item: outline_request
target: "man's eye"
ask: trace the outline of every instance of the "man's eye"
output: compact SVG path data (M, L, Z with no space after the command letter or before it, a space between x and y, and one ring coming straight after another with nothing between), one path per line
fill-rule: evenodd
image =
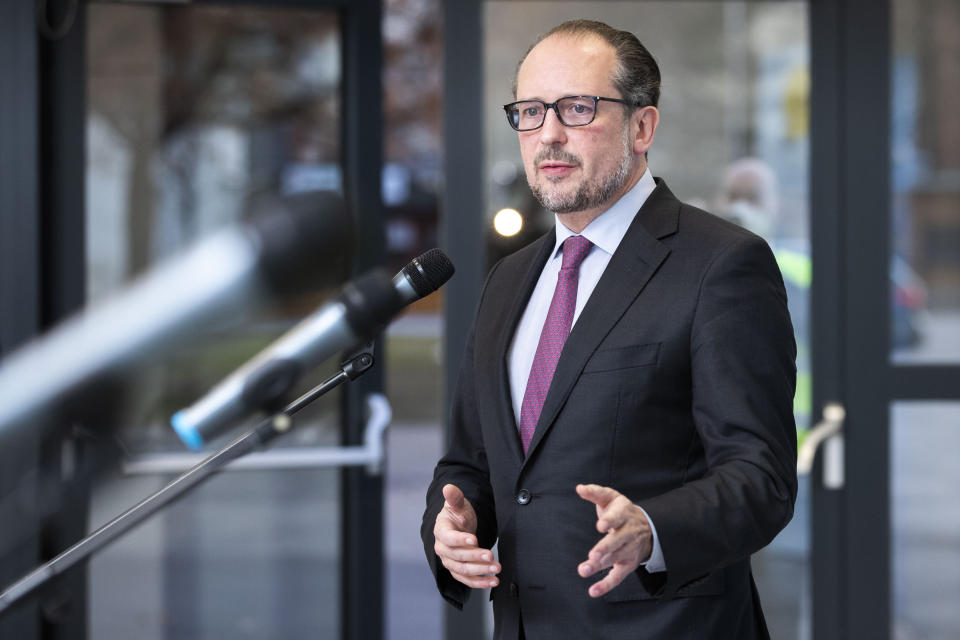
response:
M522 114L526 117L536 117L540 112L540 108L537 106L530 106L532 107L527 107L523 109Z
M580 101L571 101L562 105L564 113L571 117L576 116L578 119L593 113L593 105L589 103Z

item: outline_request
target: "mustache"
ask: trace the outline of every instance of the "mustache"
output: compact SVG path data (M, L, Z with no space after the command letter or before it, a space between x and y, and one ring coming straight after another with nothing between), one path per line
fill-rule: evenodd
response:
M562 162L578 166L581 162L580 158L576 155L558 148L544 148L535 155L534 160L535 166L539 166L546 161L555 161Z

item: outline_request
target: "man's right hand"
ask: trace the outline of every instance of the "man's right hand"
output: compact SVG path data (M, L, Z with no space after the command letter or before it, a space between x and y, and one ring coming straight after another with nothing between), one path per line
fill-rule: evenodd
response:
M494 561L493 554L490 550L480 548L476 537L477 519L475 511L460 489L454 485L448 484L443 487L444 507L437 516L434 529L435 545L435 552L444 566L456 580L470 587L479 588L495 587L498 583L496 576L501 570L500 564Z

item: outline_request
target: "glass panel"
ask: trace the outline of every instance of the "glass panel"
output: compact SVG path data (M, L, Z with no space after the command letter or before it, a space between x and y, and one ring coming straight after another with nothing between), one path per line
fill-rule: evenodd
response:
M442 454L445 433L442 428L443 380L442 340L443 336L442 308L435 311L418 311L405 314L389 327L386 337L386 387L393 411L393 418L387 434L389 458L386 477L386 540L388 590L386 618L388 639L423 638L440 638L442 633L443 603L437 592L434 578L427 569L419 533L426 489L432 478L433 464Z
M442 637L443 604L426 564L419 534L425 491L432 477L432 465L440 456L443 443L443 303L445 287L414 304L388 328L385 343L385 386L394 414L387 434L389 458L385 480L386 503L385 534L387 565L386 639L402 640L409 638L435 639ZM439 244L439 194L442 183L442 9L440 0L389 0L384 3L383 29L384 45L384 106L385 130L382 193L386 215L387 264L393 273L414 257Z
M786 283L798 346L798 387L794 407L801 438L809 425L811 396L808 303L811 269L809 244L808 165L809 57L807 7L805 2L530 2L485 3L485 104L487 213L490 224L488 255L490 263L535 239L553 225L553 217L538 206L526 183L515 132L508 126L501 105L513 100L511 87L517 63L534 37L564 20L588 16L636 34L659 62L663 83L660 105L661 120L648 162L654 175L664 178L679 198L737 222L764 236L774 249ZM800 638L809 622L807 573L809 516L807 487L804 479L793 521L769 547L754 557L754 568L771 634L777 638ZM505 208L518 211L524 220L520 232L508 237L494 231L494 215Z
M960 4L937 0L893 0L891 80L892 246L891 267L891 339L892 359L897 362L960 362L960 182L960 125L955 114L960 113L960 68L957 64L957 34L960 29Z
M229 638L334 638L339 636L339 470L332 469L239 472L221 474L131 532L91 559L89 571L91 638L186 639ZM159 488L171 477L142 476L112 479L97 488L90 521L101 524Z
M893 617L891 635L896 640L955 637L960 626L960 531L960 504L955 491L960 484L960 467L956 463L956 453L960 448L960 402L900 402L892 405L890 438L891 456L891 515L892 537L891 552Z
M340 188L340 37L336 12L283 9L92 4L87 9L87 290L94 301L203 235L244 218L259 207L289 193ZM339 634L339 473L333 469L230 472L214 479L91 561L90 637L334 637ZM232 326L198 328L197 344L141 366L128 379L116 437L125 455L185 451L168 424L169 418L326 299L329 291L319 291L277 304ZM296 416L297 429L277 443L276 450L339 444L338 394L332 392ZM170 477L105 477L95 490L90 521L95 527L168 481ZM297 388L304 390L330 375L335 363L310 374ZM222 447L229 435L212 444Z

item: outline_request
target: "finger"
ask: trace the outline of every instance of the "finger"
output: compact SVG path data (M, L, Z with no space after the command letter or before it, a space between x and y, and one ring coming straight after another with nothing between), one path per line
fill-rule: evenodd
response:
M598 565L591 564L589 561L581 563L578 567L578 573L581 577L586 578L591 576L598 572L600 569Z
M492 576L500 573L500 568L498 564L490 563L459 562L448 557L441 557L442 564L451 572L466 576Z
M587 560L578 566L578 573L583 577L588 577L621 561L631 561L630 557L620 557L625 550L631 537L614 532L605 536L589 551Z
M595 583L589 588L588 592L590 596L596 598L604 595L621 583L629 572L628 566L619 564L614 566L605 578Z
M473 588L491 588L496 586L499 584L499 580L496 576L480 577L460 574L451 572L451 576L459 582Z
M478 543L476 536L462 531L458 528L449 519L443 518L438 518L434 530L434 539L452 548L457 547L477 547Z
M602 514L598 514L598 519L596 527L599 532L604 533L623 526L630 515L629 508L633 504L621 494L609 504Z
M615 554L601 553L591 548L590 554L587 558L577 566L577 573L579 573L581 578L588 578L594 574L604 570L608 567L612 567L617 558Z
M617 556L624 548L630 540L629 536L621 534L617 532L611 532L601 539L588 554L588 561L592 564L599 564L602 569L610 566L620 559Z
M460 562L466 562L496 564L491 551L480 548L451 547L442 543L437 541L434 548L437 555L441 557L448 557Z
M580 497L593 503L599 507L604 508L621 494L614 489L594 484L580 484L576 486L576 491Z

